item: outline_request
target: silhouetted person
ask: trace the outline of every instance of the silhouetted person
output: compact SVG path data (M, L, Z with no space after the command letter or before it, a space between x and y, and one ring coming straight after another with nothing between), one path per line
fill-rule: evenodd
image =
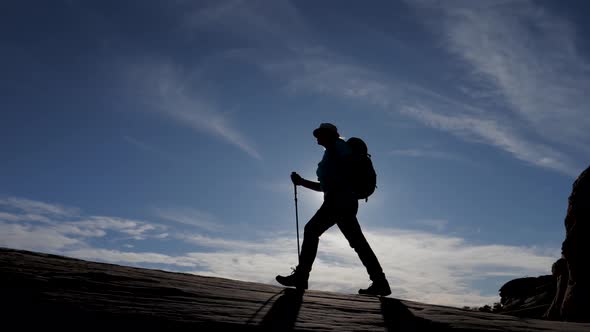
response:
M316 213L305 226L303 242L298 265L290 276L277 276L276 280L282 285L307 290L309 274L316 256L320 237L329 228L336 224L348 241L350 245L358 254L373 283L366 289L360 289L358 294L378 295L385 296L392 294L389 285L378 260L363 234L356 216L358 208L358 200L352 192L350 181L350 159L352 155L352 151L346 142L341 139L336 127L332 124L323 123L312 133L317 139L317 143L325 147L325 152L316 172L319 182L310 181L303 178L294 172L290 175L293 183L315 191L324 192L324 202Z

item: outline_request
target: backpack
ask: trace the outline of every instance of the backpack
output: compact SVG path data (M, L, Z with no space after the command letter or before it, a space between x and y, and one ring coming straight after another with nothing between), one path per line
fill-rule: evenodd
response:
M352 150L351 171L350 176L353 191L357 198L358 199L364 199L368 202L368 197L376 190L376 173L372 163L371 157L368 153L368 147L362 139L355 137L351 137L346 142Z

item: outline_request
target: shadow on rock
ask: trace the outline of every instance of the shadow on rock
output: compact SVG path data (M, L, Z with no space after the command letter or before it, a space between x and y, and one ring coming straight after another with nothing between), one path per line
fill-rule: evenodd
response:
M388 331L450 331L451 329L447 325L433 322L423 318L417 317L399 300L391 298L381 297L380 299L381 305L381 309L384 319L385 326Z
M274 331L286 331L293 330L302 304L304 291L288 288L283 291L283 295L278 298L262 320L260 324L263 330Z

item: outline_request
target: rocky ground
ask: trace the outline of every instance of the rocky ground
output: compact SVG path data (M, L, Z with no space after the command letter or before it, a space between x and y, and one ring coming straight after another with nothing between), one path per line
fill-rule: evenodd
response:
M282 331L286 330L343 331L590 331L590 324L567 323L520 318L512 316L477 312L450 307L431 305L389 298L382 298L314 291L299 293L293 289L284 289L276 286L186 274L92 262L45 254L0 248L0 269L3 323L17 330L36 328L63 330L133 329L198 330Z

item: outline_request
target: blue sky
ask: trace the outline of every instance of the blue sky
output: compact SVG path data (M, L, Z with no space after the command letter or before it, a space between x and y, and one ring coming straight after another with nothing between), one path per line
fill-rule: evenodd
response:
M288 176L293 170L312 180L323 152L311 133L322 121L337 124L342 137L360 136L367 142L378 174L378 189L368 202L361 202L358 218L391 283L394 297L455 306L475 306L498 301L497 290L512 278L549 274L552 263L559 258L567 200L573 180L589 164L590 142L588 109L590 74L587 16L590 7L583 1L476 1L373 1L370 5L356 1L13 1L0 4L0 156L0 245L94 260L275 284L274 275L288 273L297 260L293 188ZM353 292L369 283L365 270L336 227L324 234L309 285L313 289ZM322 195L300 189L299 216L301 229L322 202Z

